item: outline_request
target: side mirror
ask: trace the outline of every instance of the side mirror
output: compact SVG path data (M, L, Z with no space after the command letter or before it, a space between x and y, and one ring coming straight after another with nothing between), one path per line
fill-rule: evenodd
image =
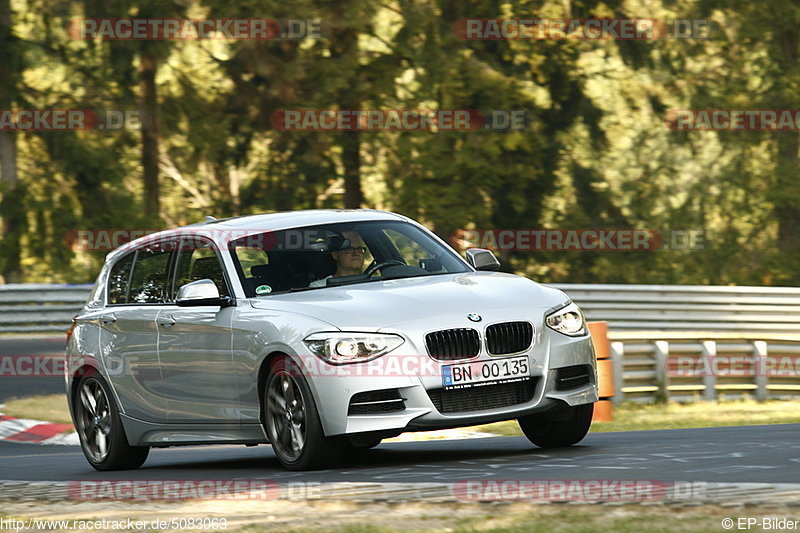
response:
M185 284L179 288L176 298L176 304L181 307L200 306L218 306L223 307L229 305L231 301L229 297L220 297L219 291L215 283L209 279L203 279Z
M499 269L500 263L493 253L490 250L478 248L471 248L466 250L466 258L470 265L477 270L482 271L495 271Z

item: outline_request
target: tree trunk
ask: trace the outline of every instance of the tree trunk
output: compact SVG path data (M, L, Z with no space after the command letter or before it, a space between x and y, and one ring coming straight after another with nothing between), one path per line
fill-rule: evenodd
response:
M360 166L361 162L360 153L360 132L342 132L342 159L344 170L344 183L345 187L344 202L344 207L348 209L357 208L361 207L363 201L360 180Z
M2 234L0 241L0 275L6 283L21 282L20 253L20 241L24 212L20 203L17 169L17 132L0 132L0 207L0 227ZM12 15L10 0L0 0L0 50L3 50L3 58L0 62L0 109L12 109L17 102L18 81L22 67L18 44L12 33Z
M5 131L0 133L0 176L2 176L3 191L15 189L17 183L17 149L15 132L9 132Z
M156 82L157 60L155 56L149 49L149 43L143 42L140 57L140 107L142 122L142 155L141 160L143 169L144 191L144 210L147 217L153 219L158 219L160 212L159 170L158 165L159 147L157 109L158 111Z
M2 217L2 240L0 263L2 269L0 275L5 283L15 283L23 281L20 263L21 255L20 240L24 211L21 206L20 191L17 179L17 152L15 132L0 132L0 163L1 167L0 196L0 202Z
M332 55L342 63L342 71L351 73L349 85L343 88L338 100L339 108L343 110L360 110L363 101L360 96L361 82L358 78L358 32L350 27L343 27L333 30ZM345 131L340 134L340 145L342 149L342 162L344 170L344 183L345 187L344 202L344 208L360 208L363 200L360 178L360 167L361 163L360 150L361 137L359 131Z
M776 191L778 195L775 204L775 214L778 221L778 244L781 251L794 256L800 256L800 195L797 191L800 187L800 165L798 165L798 152L800 148L800 139L797 134L786 132L781 132L776 135L778 144L778 164L776 170ZM789 274L795 280L800 278L797 274Z
M787 258L786 265L796 264L793 260L800 260L800 178L798 178L800 167L798 156L800 152L800 138L797 133L779 132L775 134L777 143L777 166L776 170L774 210L778 223L778 244L781 255ZM783 29L776 36L779 47L778 63L786 75L797 72L798 50L800 43L800 32L795 25L783 25ZM778 108L792 108L795 101L792 89L780 86L777 104ZM783 282L797 284L800 280L800 275L795 269L787 268L784 272L786 276Z

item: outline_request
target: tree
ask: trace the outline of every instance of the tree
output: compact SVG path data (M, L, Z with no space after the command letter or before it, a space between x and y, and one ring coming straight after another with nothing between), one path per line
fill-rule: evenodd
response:
M21 282L20 257L20 241L24 223L24 210L22 204L22 188L18 180L17 159L17 140L15 131L0 131L0 224L3 236L0 248L0 277L9 282ZM23 68L21 45L13 32L13 14L11 9L10 0L0 0L0 48L4 56L0 64L0 111L11 111L19 102L19 81Z

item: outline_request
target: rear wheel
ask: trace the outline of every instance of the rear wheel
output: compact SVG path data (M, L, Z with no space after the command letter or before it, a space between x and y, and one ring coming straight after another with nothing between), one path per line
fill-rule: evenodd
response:
M91 466L99 471L125 470L139 468L146 460L149 453L149 446L130 446L121 423L118 409L108 386L100 375L92 375L81 379L76 389L77 393L73 399L73 407L79 438L83 452Z
M266 384L264 397L265 429L276 456L283 466L290 470L310 470L328 467L340 460L347 444L343 437L325 437L315 402L305 378L296 364L289 357L282 357L273 361Z
M566 408L564 412L560 413L556 416L551 414L533 415L519 418L518 422L525 436L534 444L543 448L555 448L571 446L581 441L586 435L591 425L593 412L593 403Z

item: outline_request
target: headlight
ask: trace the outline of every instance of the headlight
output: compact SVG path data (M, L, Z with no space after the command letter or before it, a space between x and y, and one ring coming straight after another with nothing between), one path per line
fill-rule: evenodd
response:
M398 335L390 334L380 334L337 332L325 332L312 334L303 341L313 354L333 364L342 364L364 362L386 354L403 344L404 339Z
M560 333L570 336L580 336L586 334L585 322L583 314L578 306L574 303L570 303L562 308L547 316L545 321L548 327Z

